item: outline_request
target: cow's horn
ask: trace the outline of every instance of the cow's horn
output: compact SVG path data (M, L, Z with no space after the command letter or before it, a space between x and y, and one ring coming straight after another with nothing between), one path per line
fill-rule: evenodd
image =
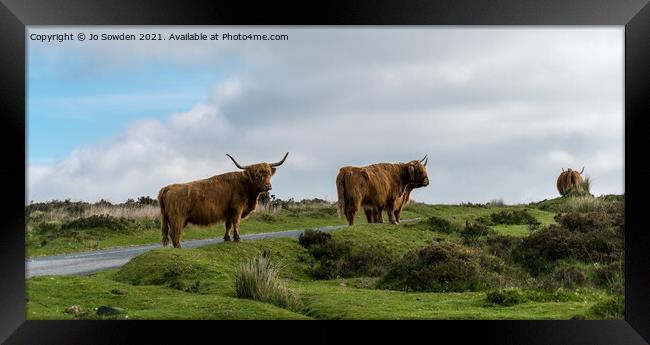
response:
M423 165L426 167L428 161L428 157L424 160Z
M288 155L288 152L287 152L282 160L276 163L274 163L268 164L272 167L276 167L279 166L284 163L284 162L286 159Z
M564 172L564 168L562 168L562 172Z
M428 154L424 156L420 161L421 162L422 162L427 158Z
M250 166L243 166L239 165L233 157L228 154L226 154L234 163L238 168L242 169L246 169Z
M580 172L580 174L582 174L584 170L584 165L582 169Z

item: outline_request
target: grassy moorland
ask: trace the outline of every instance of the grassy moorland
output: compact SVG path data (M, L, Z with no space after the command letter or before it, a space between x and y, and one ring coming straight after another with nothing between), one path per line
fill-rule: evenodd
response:
M527 205L507 206L492 204L443 205L408 204L404 218L419 216L421 221L402 225L358 223L354 226L326 233L310 231L299 239L280 238L217 244L191 249L160 248L138 255L121 268L88 276L43 276L27 279L27 319L429 319L600 319L623 318L623 197L609 196L582 202L565 197ZM261 212L251 217L248 229L270 230L338 224L344 222L328 209L334 206L323 204ZM103 306L118 307L114 316L98 316L95 308ZM272 293L279 292L295 301L288 307ZM273 267L254 267L250 263L260 262L260 258L270 261ZM270 293L246 297L241 291L245 289Z
M160 224L158 207L153 200L146 203L129 202L115 205L104 202L93 204L65 201L28 205L26 237L26 249L28 257L58 254L155 243L160 243ZM322 202L304 203L292 203L279 203L273 207L269 205L257 207L259 209L241 222L240 234L247 234L309 228L346 223L338 217L335 205ZM190 240L223 237L225 229L222 224L205 227L190 224L184 229L183 240Z
M104 202L93 204L69 201L34 204L27 206L26 252L28 257L32 257L156 243L160 243L160 231L159 210L152 200L148 202L129 202L121 204L111 204ZM345 219L338 216L335 204L317 200L311 201L307 200L300 202L279 202L272 205L261 205L241 223L240 234L247 234L319 227L331 225L346 225ZM406 219L436 215L454 222L462 222L486 215L502 206L476 205L435 205L411 204L403 211L402 218ZM224 237L224 226L221 224L205 227L190 224L184 229L183 240L189 240ZM522 236L528 234L527 225L495 225L495 229L509 234ZM535 209L530 210L545 225L553 222L554 213ZM357 223L366 222L363 212L358 212ZM525 206L509 206L513 208L521 208Z

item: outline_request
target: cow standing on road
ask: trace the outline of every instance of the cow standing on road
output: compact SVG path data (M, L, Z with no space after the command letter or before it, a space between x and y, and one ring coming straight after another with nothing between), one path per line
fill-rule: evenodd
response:
M368 222L383 222L382 213L385 208L388 213L389 221L394 224L398 222L401 209L409 198L411 189L428 186L429 182L426 169L427 158L426 156L421 160L416 160L406 163L378 163L363 167L345 167L341 168L336 180L338 196L338 203L339 211L345 215L349 225L353 225L356 212L363 206Z
M185 226L189 223L200 225L208 225L225 221L225 230L224 241L230 241L229 229L233 228L233 237L235 241L240 241L239 230L240 221L256 208L260 193L271 190L271 177L276 172L276 168L284 163L288 155L288 151L282 160L276 163L261 163L245 166L239 165L232 156L227 155L241 171L225 173L204 179L181 184L174 184L163 187L158 194L158 200L161 212L161 228L162 246L168 246L170 238L175 248L181 248L182 233Z

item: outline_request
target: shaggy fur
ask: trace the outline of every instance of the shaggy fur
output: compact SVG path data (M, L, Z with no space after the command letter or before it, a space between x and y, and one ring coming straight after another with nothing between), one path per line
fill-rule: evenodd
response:
M557 187L558 191L561 195L565 195L570 189L577 190L583 182L581 175L584 170L584 168L579 172L568 168L568 170L561 173L557 180Z
M393 224L397 223L401 209L407 203L411 189L427 186L429 182L425 166L421 161L415 160L408 163L380 163L362 167L345 167L341 168L336 180L338 196L338 206L340 213L345 215L349 225L353 225L356 212L363 206L368 222L383 222L382 211L387 209L389 220Z
M161 213L161 228L162 246L168 246L170 238L175 248L180 248L184 227L189 223L205 226L220 222L225 222L225 231L224 240L229 242L230 238L229 232L232 227L234 240L239 241L239 227L240 221L256 208L260 193L271 189L270 179L277 169L266 163L260 163L245 167L244 171L230 172L204 179L181 184L174 184L163 187L157 195Z

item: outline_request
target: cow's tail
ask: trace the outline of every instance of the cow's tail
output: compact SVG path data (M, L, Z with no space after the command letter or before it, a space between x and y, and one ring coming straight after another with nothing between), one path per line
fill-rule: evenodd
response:
M345 202L346 198L345 191L345 179L346 175L347 175L345 171L340 171L337 177L336 182L337 187L338 201L337 205L339 217L345 216Z
M160 209L161 214L160 218L161 228L161 236L162 246L165 247L169 244L170 239L169 234L169 219L165 205L165 195L169 188L164 186L160 191L158 195L158 201Z

